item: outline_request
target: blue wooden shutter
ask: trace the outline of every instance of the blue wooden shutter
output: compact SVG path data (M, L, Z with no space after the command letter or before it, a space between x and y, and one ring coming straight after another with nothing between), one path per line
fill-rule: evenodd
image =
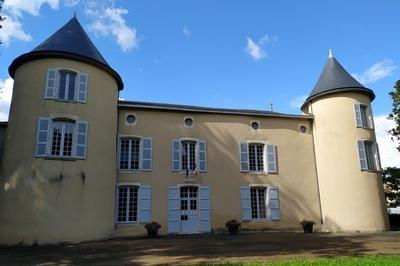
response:
M38 157L43 157L47 156L48 148L50 137L51 120L49 118L43 117L38 118L37 133L36 150L35 155Z
M142 147L141 156L142 160L141 165L141 170L146 171L151 171L152 169L152 138L147 137L142 139L142 142L143 140L141 147Z
M152 192L151 186L145 185L143 185L139 187L138 200L138 219L140 223L150 223L151 221L151 190Z
M363 140L359 140L358 143L358 148L360 164L362 170L367 170L368 168L366 154L364 142Z
M243 172L248 172L249 170L249 166L248 149L248 143L244 141L242 142L240 142L240 171Z
M47 74L46 86L45 93L45 99L54 99L56 91L57 81L57 70L55 69L48 69Z
M201 140L198 141L199 145L198 155L199 161L199 171L202 172L206 172L207 170L206 157L206 140L199 139Z
M276 151L276 145L270 144L269 144L265 146L267 146L267 157L268 173L277 173L277 168Z
M355 115L356 125L357 127L361 127L363 126L362 123L361 111L360 104L354 104Z
M181 147L180 140L178 139L173 139L172 142L171 146L172 158L171 167L172 171L180 171L181 169Z
M279 189L276 187L271 187L267 188L267 198L268 216L270 220L275 221L279 220L280 219L280 215L279 196Z
M251 215L251 204L250 187L248 186L241 186L240 190L241 198L242 219L244 221L250 221L252 216Z
M371 105L368 105L366 109L367 120L368 126L368 127L373 129L374 127L374 123L373 118Z
M201 233L210 232L211 230L211 220L210 199L210 195L209 186L201 186L199 190L199 213L200 223L199 228Z
M78 121L77 126L77 132L76 137L77 141L76 142L76 158L83 159L87 158L86 157L87 139L88 127L88 123L85 121Z
M168 233L171 234L175 234L179 233L180 229L180 192L179 188L175 186L171 186L170 188L169 186L168 199Z
M79 73L78 77L77 96L77 101L79 102L86 103L87 95L88 76L87 74L83 73Z

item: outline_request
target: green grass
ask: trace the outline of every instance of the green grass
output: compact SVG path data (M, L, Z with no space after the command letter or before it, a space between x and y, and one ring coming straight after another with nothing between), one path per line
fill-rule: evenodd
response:
M336 265L345 266L349 265L351 266L355 265L360 266L392 266L396 266L400 265L400 255L370 255L372 256L348 257L326 258L301 259L295 260L266 261L258 261L243 263L230 263L228 262L220 264L199 264L202 266L241 266L260 266L264 265L271 266L287 266L310 265Z

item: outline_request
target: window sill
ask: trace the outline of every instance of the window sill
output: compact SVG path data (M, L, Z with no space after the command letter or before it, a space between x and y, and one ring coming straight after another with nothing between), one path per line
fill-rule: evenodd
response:
M119 222L115 224L117 228L120 227L118 228L131 227L136 227L140 225L140 223L136 221L134 222Z
M369 130L374 130L374 128L361 126L357 126L357 128Z
M379 173L383 172L381 171L383 170L369 169L363 169L360 171L364 172Z
M122 173L131 174L135 174L142 173L151 172L151 170L136 170L122 169L118 169L117 168L118 172Z
M79 159L72 157L56 157L48 156L46 157L42 157L46 160L54 160L69 161L76 161Z
M247 221L244 222L248 223L266 223L278 221L280 220L271 220L266 218L264 219L254 219Z

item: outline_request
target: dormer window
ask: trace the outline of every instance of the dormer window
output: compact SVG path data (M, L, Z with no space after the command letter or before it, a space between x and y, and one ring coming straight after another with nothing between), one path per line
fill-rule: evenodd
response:
M62 101L86 103L87 93L87 88L88 78L87 74L76 71L65 69L48 69L47 76L46 86L45 99L54 99Z

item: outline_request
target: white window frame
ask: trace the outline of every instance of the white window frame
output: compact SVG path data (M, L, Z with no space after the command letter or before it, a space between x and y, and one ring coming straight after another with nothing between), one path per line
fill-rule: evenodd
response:
M268 187L264 185L250 185L250 198L251 216L251 220L254 221L264 221L269 220L267 211L268 209L267 198ZM258 218L253 218L253 209L251 203L252 205L252 193L251 193L254 189L258 190L258 189L262 190L260 189L264 190L264 205L265 217L261 218L259 218L260 214L260 201L258 192L256 196L257 206L257 214Z
M362 141L363 145L363 151L365 155L365 158L363 158L365 161L367 168L363 169L360 170L365 171L381 171L381 164L379 154L378 143L368 139L362 139L359 141ZM369 150L372 154L367 154L367 150L366 146L367 142L369 144L371 149ZM369 158L373 160L374 167L371 167ZM358 142L357 144L357 150L360 157L359 151ZM360 160L361 162L361 158L359 158Z
M130 224L138 224L140 223L139 218L139 192L141 185L140 183L117 183L116 187L116 191L115 196L116 194L115 215L115 224L119 225ZM125 220L123 221L118 221L119 211L119 191L120 187L133 187L137 189L136 212L136 220L132 221L128 221L129 213L129 203L127 199L126 207L126 211ZM128 198L129 197L129 193L128 192L127 197Z
M142 158L141 149L142 151L143 140L143 136L131 135L119 135L118 138L118 158L117 162L118 164L117 168L119 171L130 172L136 172L141 171ZM138 165L139 165L138 169L133 169L127 168L129 169L123 169L120 167L121 151L121 140L123 139L127 139L131 140L135 139L139 140L139 158ZM131 158L131 146L129 146L129 155L128 165L132 164L131 163L130 156Z
M50 157L71 158L75 157L74 156L74 151L76 148L76 144L75 140L77 136L76 135L77 122L76 121L68 120L58 120L52 119L50 125L51 125L50 132L49 154ZM53 140L55 125L56 123L60 125L61 125L61 137L59 147L60 145L59 155L53 154L53 144L54 146ZM72 126L72 130L71 151L71 155L62 155L64 154L65 144L65 132L67 124L73 125Z
M53 69L48 69L48 71L50 70L54 70L55 72L55 79L53 96L51 97L47 95L47 82L46 80L45 93L45 99L51 99L57 101L67 102L72 103L86 103L87 101L88 87L88 76L87 74L82 72L75 69L68 68L62 67L58 67ZM65 94L64 98L59 98L60 78L61 72L71 72L76 74L75 78L74 95L73 100L69 100L68 98L69 90L69 79L66 80ZM86 76L86 86L84 100L80 100L79 96L80 90L80 77L81 75Z
M357 108L358 108L360 112L360 119L361 125L358 125L357 120L357 110L354 110L355 116L356 126L360 128L371 129L375 128L374 127L374 123L373 118L372 109L370 104L360 103L362 102L357 102L354 104L356 109ZM365 121L363 121L363 116L365 119ZM355 106L357 105L358 107ZM363 123L365 122L366 124Z
M118 135L117 152L117 167L118 171L123 172L129 172L133 173L138 172L148 172L152 171L153 151L152 137L133 135ZM139 168L137 169L123 169L120 167L121 151L121 139L138 139L139 141ZM151 147L149 148L144 147L144 141L147 141L145 140L150 141ZM150 157L151 158L144 158L144 154L145 150L147 150ZM144 167L144 161L148 162L148 168ZM131 153L131 152L129 152L129 157L130 159ZM129 164L130 166L131 161L129 158ZM131 150L131 146L129 146L129 151Z
M253 140L247 140L248 158L249 169L248 173L255 174L268 174L268 171L267 166L268 168L267 159L267 151L266 147L269 143L267 141ZM250 157L249 146L252 144L259 144L263 145L263 170L261 171L256 171L250 170Z
M199 171L200 166L199 165L199 159L198 155L199 149L199 143L200 139L198 138L184 137L180 137L179 139L178 137L180 144L180 150L182 147L182 142L189 141L195 142L195 151L194 149L195 157L195 162L196 166L194 170L190 171L192 172ZM182 150L180 152L180 171L181 173L185 173L187 169L183 169ZM187 163L189 163L189 159L186 160L188 160Z
M79 120L79 116L64 114L66 115L56 114L52 114L48 117L43 117L48 119L49 123L48 132L47 130L48 138L46 144L47 144L46 155L39 155L35 153L35 157L51 158L63 160L63 159L68 160L81 160L81 159L85 160L87 151L88 125L86 121ZM54 122L62 122L73 123L74 125L72 139L71 156L66 156L62 155L64 149L60 148L60 155L52 155L53 133L54 128L53 125ZM85 156L77 156L78 136L78 129L79 123L86 123ZM39 144L36 141L35 145ZM64 137L62 135L62 140Z

